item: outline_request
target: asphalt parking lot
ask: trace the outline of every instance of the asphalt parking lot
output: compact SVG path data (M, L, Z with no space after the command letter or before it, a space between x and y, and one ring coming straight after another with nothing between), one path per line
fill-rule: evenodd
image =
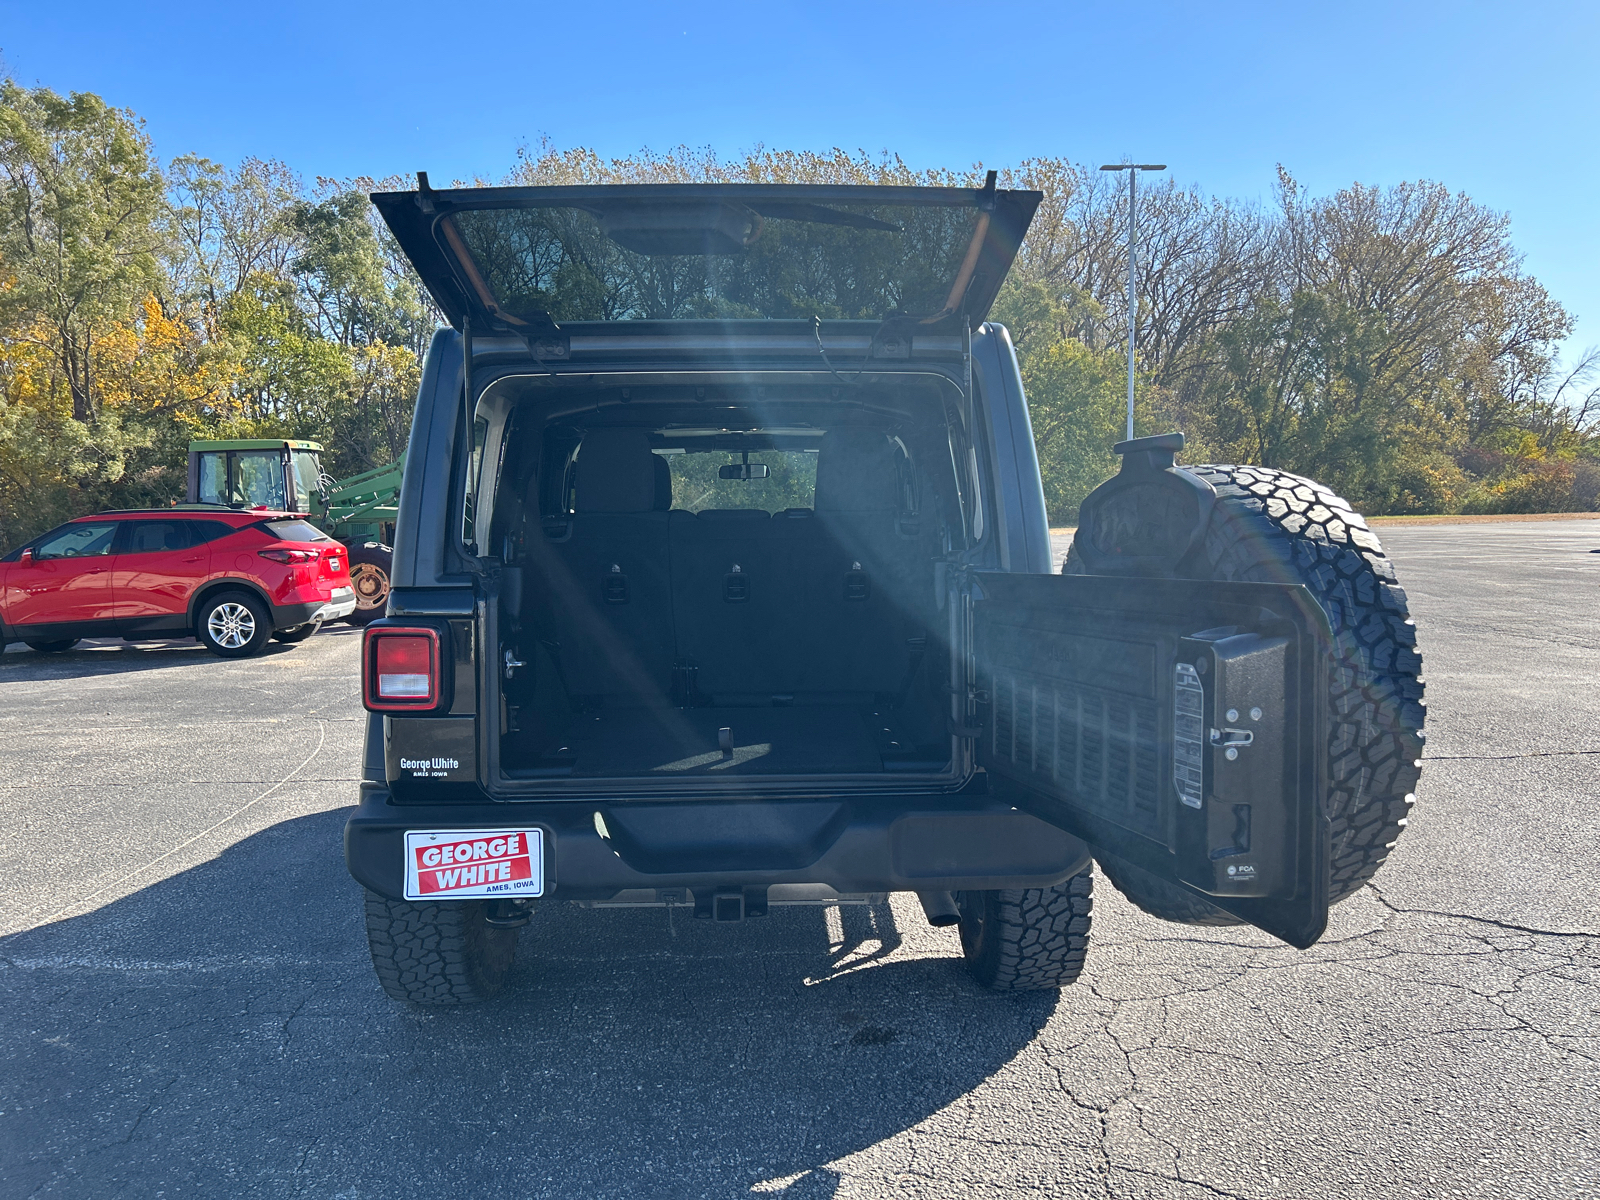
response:
M739 926L710 926L659 910L588 912L548 903L524 932L513 994L488 1008L429 1014L392 1004L376 987L340 846L342 811L354 794L361 731L355 630L341 629L242 663L214 660L193 645L97 643L59 657L12 651L0 658L4 904L0 912L0 1192L5 1197L952 1197L1592 1197L1600 1193L1600 556L1600 520L1384 529L1420 626L1431 707L1426 767L1412 827L1373 887L1339 907L1326 940L1302 953L1252 931L1191 929L1145 919L1101 881L1088 973L1058 996L991 996L966 980L954 931L928 929L913 901L870 910L787 909Z

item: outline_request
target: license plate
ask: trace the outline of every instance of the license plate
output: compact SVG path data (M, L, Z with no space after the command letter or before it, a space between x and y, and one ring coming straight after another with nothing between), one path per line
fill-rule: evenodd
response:
M405 835L406 875L405 898L409 900L444 900L487 898L529 898L543 895L543 831L538 829L448 830L407 831Z

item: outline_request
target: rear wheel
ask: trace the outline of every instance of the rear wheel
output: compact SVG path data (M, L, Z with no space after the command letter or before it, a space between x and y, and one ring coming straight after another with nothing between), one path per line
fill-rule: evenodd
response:
M1406 597L1376 536L1347 502L1319 483L1278 470L1251 466L1195 466L1182 468L1214 486L1218 503L1191 573L1210 579L1304 584L1317 598L1335 634L1329 649L1329 707L1328 806L1332 827L1331 903L1348 897L1375 874L1406 825L1419 775L1425 712L1420 658ZM1239 920L1181 888L1111 855L1099 858L1111 882L1142 910L1164 919L1192 925L1232 925ZM1082 561L1069 549L1063 573L1083 571Z
M372 961L381 986L391 998L429 1006L451 1006L485 1001L503 989L514 959L519 929L490 926L487 901L417 903L391 900L368 891L365 903L365 921Z
M81 639L55 639L53 640L27 640L25 644L35 651L43 653L59 653L69 650L78 644Z
M1087 867L1067 881L1049 888L958 892L960 938L968 969L982 986L995 990L1019 991L1057 988L1075 983L1083 968L1088 948L1092 903L1092 867Z
M377 543L350 548L349 559L350 574L357 605L356 609L344 619L350 624L363 626L384 615L391 587L392 563L392 550Z
M212 653L221 657L240 658L257 654L265 647L272 634L271 618L264 603L252 594L240 590L220 592L207 599L199 609L196 631L197 639Z
M275 631L272 635L273 639L286 644L293 644L301 642L309 638L319 631L321 627L321 621L314 621L288 629Z

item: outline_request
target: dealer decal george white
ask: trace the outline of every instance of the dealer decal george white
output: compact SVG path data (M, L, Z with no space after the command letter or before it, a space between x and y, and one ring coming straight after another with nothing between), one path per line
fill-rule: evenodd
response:
M406 872L405 899L534 898L543 894L543 835L540 829L517 829L511 830L407 831L405 835Z

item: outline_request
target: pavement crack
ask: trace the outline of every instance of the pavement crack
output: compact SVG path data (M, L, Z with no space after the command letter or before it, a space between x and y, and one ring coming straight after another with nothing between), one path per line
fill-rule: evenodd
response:
M1196 1188L1228 1200L1255 1200L1243 1193L1232 1192L1198 1180L1183 1177L1175 1174L1171 1175L1149 1169L1123 1166L1116 1169L1125 1173Z
M1365 886L1370 890L1382 905L1395 915L1425 915L1485 924L1509 931L1539 936L1583 939L1600 937L1600 931L1585 930L1571 931L1560 931L1528 926L1470 914L1458 913L1441 910L1401 907L1388 900L1370 880Z
M301 1177L310 1154L322 1141L322 1135L318 1134L303 1149L295 1166L293 1173L296 1180L294 1195L299 1196L303 1194L309 1181Z
M305 1008L310 1000L312 994L308 992L299 1002L283 1021L280 1030L280 1054L285 1053L291 1040L290 1026Z
M1549 757L1590 756L1600 756L1600 749L1575 750L1533 751L1524 753L1487 755L1456 755L1440 754L1434 755L1424 754L1422 758L1424 762L1433 761L1491 761L1516 760Z
M127 1145L131 1143L144 1119L150 1112L158 1101L177 1080L177 1076L173 1076L167 1080L147 1102L137 1115L126 1137L120 1139L120 1145Z

